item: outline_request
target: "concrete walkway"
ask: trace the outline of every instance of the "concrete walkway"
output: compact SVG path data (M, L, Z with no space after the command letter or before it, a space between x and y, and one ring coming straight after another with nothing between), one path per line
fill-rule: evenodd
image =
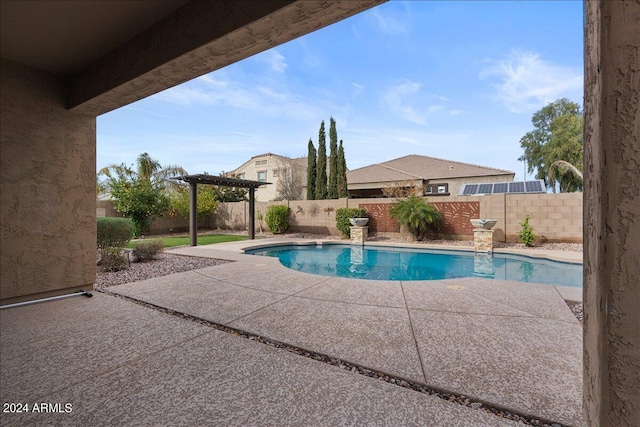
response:
M562 290L553 286L481 279L403 282L344 279L305 274L284 268L277 259L244 255L240 251L251 243L245 242L176 249L170 252L235 260L227 264L108 288L111 292L326 355L404 379L461 394L500 407L570 425L581 425L582 363L582 329L563 300ZM56 402L73 404L73 413L2 415L2 425L43 422L70 425L158 424L169 425L452 425L469 426L519 425L504 419L306 358L108 295L97 294L91 299L80 297L1 311L2 402ZM576 291L566 290L576 300Z

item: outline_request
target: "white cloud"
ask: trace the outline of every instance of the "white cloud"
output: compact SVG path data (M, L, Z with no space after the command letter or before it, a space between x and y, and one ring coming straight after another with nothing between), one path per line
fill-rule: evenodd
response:
M225 106L248 110L270 116L284 116L295 119L305 119L323 116L319 113L320 109L314 102L306 101L301 95L293 92L285 85L274 84L270 86L260 85L250 81L245 82L228 79L224 74L217 72L213 74L205 75L179 86L177 86L155 95L155 99L173 103L183 106L201 105L206 106Z
M499 82L491 84L496 90L496 96L511 112L520 113L534 111L551 102L564 96L571 97L582 92L583 84L583 76L581 72L567 67L560 66L544 60L537 53L514 51L508 58L500 60L489 60L487 65L480 73L479 78L484 79L494 79Z
M405 120L419 124L426 124L426 117L423 113L416 110L413 106L409 105L409 100L412 96L418 94L422 86L421 83L406 81L404 83L391 87L382 96L383 103L387 105L394 112L402 116Z
M225 80L208 74L181 85L166 90L154 96L157 99L185 106L190 105L197 104L210 106L215 105L225 105L240 108L257 108L260 104L260 99L255 92L244 87L240 83L229 80Z
M365 90L365 86L357 83L356 82L352 82L353 89L352 94L352 96L356 96L360 94Z
M408 11L402 16L393 9L389 8L385 8L382 14L379 8L375 8L370 11L370 14L374 19L380 31L387 34L403 34L409 32L408 17Z
M303 53L301 62L307 67L312 68L316 68L322 65L323 63L322 59L318 55L320 54L316 50L312 50L312 49L304 38L301 38L296 40L298 45L302 49Z
M422 125L426 124L429 117L433 114L446 109L442 103L447 99L441 96L422 92L423 83L413 82L405 79L404 81L387 89L382 95L382 103L392 111L408 121ZM434 100L438 102L433 103Z
M283 73L288 65L286 61L284 56L275 49L271 49L263 53L265 59L270 66L272 70L278 73Z

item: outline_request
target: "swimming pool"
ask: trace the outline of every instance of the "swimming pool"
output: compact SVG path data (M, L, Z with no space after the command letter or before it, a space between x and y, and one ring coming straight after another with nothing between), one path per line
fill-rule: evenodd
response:
M582 287L582 264L561 262L509 254L492 254L447 250L439 250L370 246L365 247L346 245L307 245L277 246L246 250L247 254L277 257L283 266L299 271L319 275L376 280L431 280L476 277L576 287Z

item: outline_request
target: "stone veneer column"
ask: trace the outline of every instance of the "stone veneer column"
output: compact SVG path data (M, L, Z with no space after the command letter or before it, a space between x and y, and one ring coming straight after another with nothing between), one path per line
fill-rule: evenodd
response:
M584 335L584 405L587 426L640 426L640 260L640 114L640 2L636 0L615 1L607 0L584 1L586 9L584 175L584 288L583 295L585 316Z
M489 230L478 228L474 230L474 250L477 252L492 252L493 248L493 230Z
M363 227L355 226L350 226L351 244L354 245L358 245L363 246L368 237L368 226Z

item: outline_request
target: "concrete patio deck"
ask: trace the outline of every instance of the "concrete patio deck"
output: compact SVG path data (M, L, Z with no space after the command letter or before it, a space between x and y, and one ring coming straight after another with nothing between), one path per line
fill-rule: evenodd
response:
M241 254L248 245L270 243L267 239L170 250L174 253L229 259L236 262L108 288L109 292L329 356L399 378L464 395L498 407L568 425L582 425L582 329L563 299L579 299L577 289L475 278L434 281L370 281L317 276L286 269L275 259ZM520 425L512 421L332 366L105 294L97 293L93 299L77 298L1 310L2 402L72 402L73 412L62 414L2 414L2 425L61 422L67 425L157 424L186 425L445 425L475 426Z

